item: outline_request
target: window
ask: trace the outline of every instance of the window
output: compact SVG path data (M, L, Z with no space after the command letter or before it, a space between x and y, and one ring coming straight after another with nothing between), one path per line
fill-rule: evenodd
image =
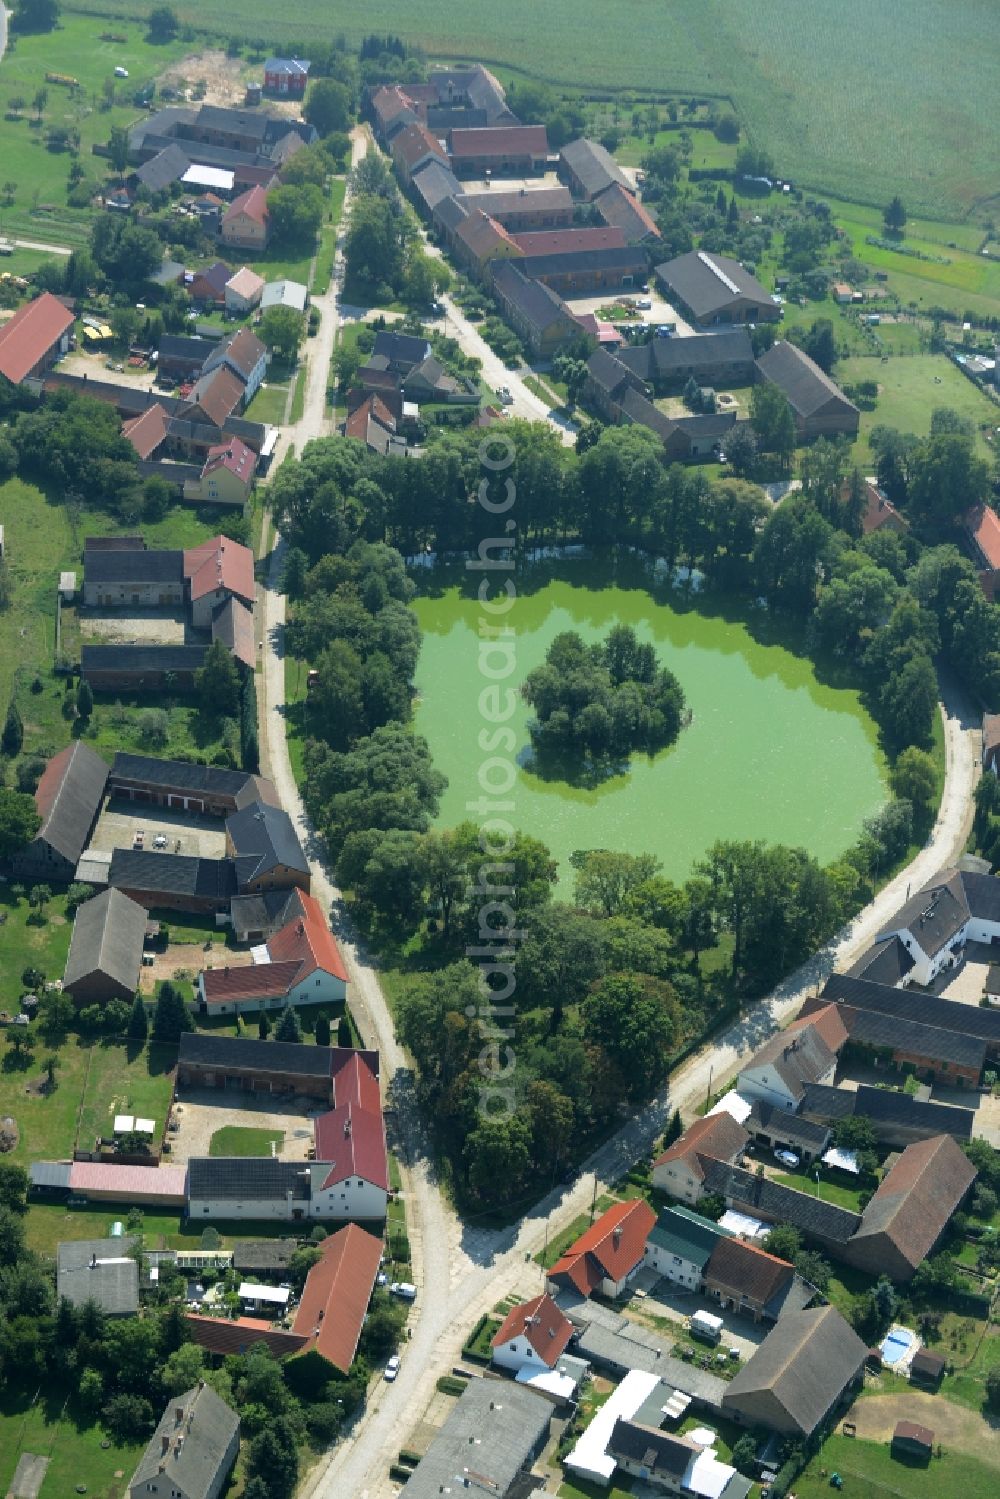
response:
M672 1258L674 1264L681 1264L681 1257L676 1255L675 1254Z

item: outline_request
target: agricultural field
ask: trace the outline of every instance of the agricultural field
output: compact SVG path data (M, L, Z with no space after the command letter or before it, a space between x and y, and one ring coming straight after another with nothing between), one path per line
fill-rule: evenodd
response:
M914 0L903 16L894 0L850 0L836 8L817 0L715 0L634 0L627 6L602 0L550 0L541 25L534 0L510 0L501 7L477 0L456 8L438 0L388 0L379 10L379 27L420 44L434 57L479 59L585 90L598 86L730 98L754 139L772 151L782 172L806 185L878 205L898 189L929 216L961 216L997 192L995 171L1000 123L980 102L996 94L996 52L982 41L992 13L982 0ZM300 0L293 27L303 41L341 29L355 45L371 27L367 12L314 0ZM246 32L276 41L287 36L288 18L260 0L252 0L241 14ZM228 36L233 12L223 0L178 4L181 20ZM132 0L102 0L103 11L127 16ZM961 59L961 88L948 60Z
M102 17L65 14L54 33L14 37L0 65L0 108L3 145L0 184L5 190L5 205L0 212L3 233L8 236L70 244L82 243L87 239L90 210L67 206L67 180L72 157L67 150L51 150L45 143L50 129L79 131L81 164L95 186L104 180L106 163L91 154L92 144L106 142L114 126L127 126L140 115L132 99L137 90L154 79L186 50L180 41L156 47L145 41L145 29L135 19L115 24ZM78 80L77 90L44 80L48 71ZM125 43L101 42L100 34L113 31L128 37ZM48 93L39 118L33 101L40 88ZM114 102L110 106L103 90L110 78L114 87ZM115 65L128 68L128 79L114 79ZM12 108L12 100L21 99L20 119Z

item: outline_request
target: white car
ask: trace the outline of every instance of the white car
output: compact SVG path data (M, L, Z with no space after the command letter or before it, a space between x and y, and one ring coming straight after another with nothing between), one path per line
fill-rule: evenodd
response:
M384 1379L388 1382L393 1382L396 1378L398 1374L400 1366L400 1356L394 1355L388 1359L384 1372Z
M153 842L155 848L160 849L166 848L168 841L167 836L163 834L159 834L154 837Z
M635 298L634 305L638 311L649 311L652 307L651 299L645 297Z
M417 1289L415 1285L411 1283L401 1282L395 1282L390 1285L390 1292L395 1295L407 1300L412 1301L416 1299Z
M778 1148L774 1150L774 1156L780 1162L791 1168L797 1168L800 1164L800 1160L798 1156L790 1150Z

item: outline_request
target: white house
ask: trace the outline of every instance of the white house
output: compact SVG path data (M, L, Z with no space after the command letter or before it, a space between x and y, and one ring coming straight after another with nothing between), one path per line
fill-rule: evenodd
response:
M226 311L238 315L246 315L259 305L265 286L265 281L262 277L247 266L242 266L225 285L224 291Z
M705 1161L718 1160L732 1165L739 1160L747 1146L749 1135L739 1122L729 1114L720 1112L699 1118L653 1162L652 1185L659 1191L690 1204L696 1203L704 1192Z
M244 1221L251 1220L280 1222L385 1219L388 1183L384 1165L362 1163L347 1144L340 1163L327 1161L299 1161L262 1157L232 1159L223 1157L192 1158L188 1166L188 1215L191 1222Z
M195 984L200 1007L209 1014L242 1013L295 1006L344 1003L348 976L339 949L316 898L301 890L297 897L298 912L268 939L267 943L251 949L252 964L202 970Z
M837 1012L828 1008L804 1020L797 1021L768 1040L754 1055L739 1073L738 1090L742 1096L794 1113L801 1101L807 1084L833 1084L840 1050L847 1040L847 1032Z
M674 1207L663 1210L648 1237L644 1253L644 1262L676 1285L695 1291L701 1289L705 1268L718 1240L728 1234L716 1224L684 1207Z
M553 1369L564 1352L573 1332L573 1324L547 1293L517 1306L508 1314L492 1341L492 1363L516 1374L525 1369L540 1372Z

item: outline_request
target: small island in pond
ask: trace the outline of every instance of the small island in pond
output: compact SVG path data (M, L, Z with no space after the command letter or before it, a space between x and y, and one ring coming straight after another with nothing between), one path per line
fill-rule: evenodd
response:
M652 754L673 742L688 719L683 691L675 675L658 664L654 646L640 642L631 626L617 625L602 643L588 644L575 632L563 632L553 639L543 664L528 674L521 692L536 714L529 730L539 772L569 779L608 773L636 751Z

